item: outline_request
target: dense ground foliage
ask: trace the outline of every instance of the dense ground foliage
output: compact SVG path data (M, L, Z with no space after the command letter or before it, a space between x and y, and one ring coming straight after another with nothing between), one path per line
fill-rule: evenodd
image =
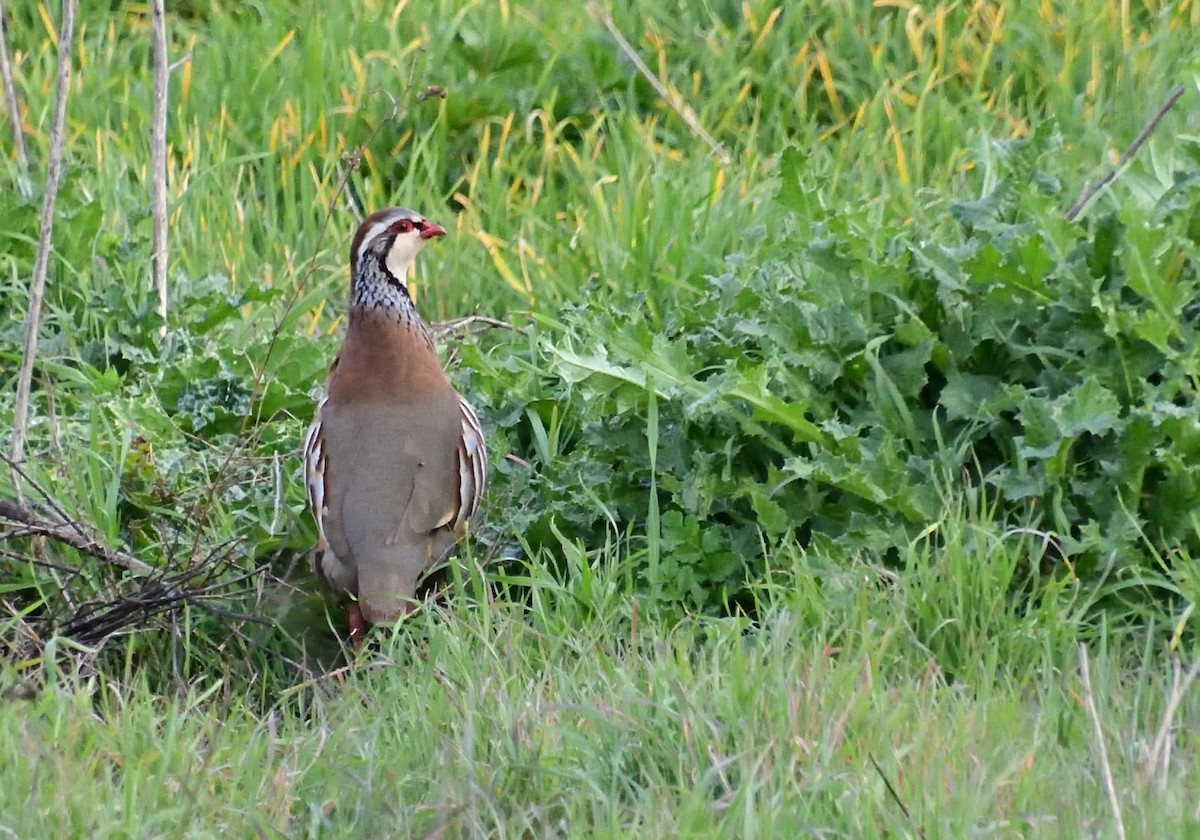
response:
M144 5L83 9L76 34L64 187L59 199L30 430L27 499L46 510L51 500L109 544L209 592L205 603L152 615L144 583L60 545L5 539L0 575L11 652L3 683L51 681L33 704L0 706L0 762L25 785L0 785L8 827L27 837L53 812L67 834L156 833L201 814L213 833L597 836L796 836L802 827L839 836L1084 836L1129 823L1134 836L1171 836L1194 826L1194 743L1171 726L1200 712L1171 664L1194 651L1200 532L1199 157L1195 3L933 4L658 2L613 10L614 22L678 101L664 101L593 10L548 4L361 2L334 16L307 2L169 4L174 69L170 97L171 307L163 325L149 283L149 39ZM413 287L429 321L482 313L514 327L447 339L446 358L486 424L495 471L468 557L491 566L357 660L342 657L304 556L315 535L299 480L299 444L342 326L346 243L363 211L397 203L420 209L451 232L422 258ZM4 10L34 172L26 179L6 145L0 204L0 370L16 381L53 92L56 8L10 2ZM1188 88L1141 151L1074 221L1065 212L1110 165L1173 86ZM1085 696L1112 725L1113 754L1101 756ZM1104 766L1130 791L1118 815L1098 778ZM1092 687L1080 683L1078 642L1094 651ZM334 662L348 667L332 690L315 674ZM69 768L82 761L93 785L72 787ZM0 424L11 425L11 386L0 397ZM63 673L91 680L59 692Z

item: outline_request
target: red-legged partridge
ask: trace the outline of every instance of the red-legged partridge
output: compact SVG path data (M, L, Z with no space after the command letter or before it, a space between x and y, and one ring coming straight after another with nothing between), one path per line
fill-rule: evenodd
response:
M405 208L390 208L373 213L360 226L350 247L351 281L348 326L344 342L330 369L325 392L305 441L304 462L310 504L320 537L312 562L319 578L340 597L349 599L350 640L357 643L368 624L388 622L411 610L421 574L444 558L465 533L484 490L487 462L483 433L474 409L454 390L441 365L430 331L416 310L406 283L411 261L430 239L445 235L444 228Z

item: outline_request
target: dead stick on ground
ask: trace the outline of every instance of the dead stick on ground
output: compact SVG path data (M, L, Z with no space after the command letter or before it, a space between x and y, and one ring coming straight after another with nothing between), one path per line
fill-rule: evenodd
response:
M1186 89L1184 85L1180 85L1173 89L1164 102L1144 125L1134 140L1121 156L1116 164L1094 185L1086 189L1066 214L1067 220L1074 221L1096 194L1114 180L1119 171L1138 151L1165 115L1180 100Z
M21 120L20 110L14 82L7 40L7 31L4 27L5 15L4 0L0 0L0 80L3 86L3 91L11 127L16 155L21 174L25 175L28 171L28 157Z
M49 160L39 223L39 240L27 306L22 362L18 374L10 455L13 462L23 462L33 368L37 350L38 328L51 249L55 203L61 180L66 107L70 84L71 50L75 12L74 0L63 0L61 25L58 40L57 84L54 115L51 128ZM22 499L17 474L13 472L13 483L18 500Z
M1115 787L1102 726L1098 711L1095 705L1090 676L1090 670L1086 645L1080 642L1079 650L1081 678L1085 705L1092 723L1101 765L1103 783L1114 819L1116 831L1120 840L1125 840L1126 834L1119 800Z
M28 487L32 488L33 492L40 496L56 515L64 522L71 522L70 517L58 502L38 483L25 471L21 464L0 453L0 458Z
M165 335L167 311L167 275L168 253L167 207L166 136L168 77L167 45L164 0L151 0L153 69L154 83L151 140L151 194L153 249L152 269L154 287L158 295L157 312L162 321L159 331L160 338Z
M695 134L701 138L711 149L721 163L728 165L731 161L731 157L724 147L704 129L692 108L675 92L671 90L655 75L625 38L608 12L591 2L587 7L589 13L607 29L621 50L656 91L679 116Z
M16 504L0 499L0 517L14 523L24 526L25 535L40 535L71 546L84 553L111 565L117 566L141 575L149 575L155 571L151 566L125 553L108 547L81 534L76 523L61 524L43 520L31 511Z
M58 521L42 518L27 508L0 500L10 516L0 509L0 519L7 519L25 526L25 534L14 534L9 536L43 535L72 546L89 555L134 572L147 575L155 571L152 567L135 558L107 547L90 537L80 522L71 518L64 509L46 490L38 481L27 473L20 464L0 454L0 458L19 479L37 495L41 496Z

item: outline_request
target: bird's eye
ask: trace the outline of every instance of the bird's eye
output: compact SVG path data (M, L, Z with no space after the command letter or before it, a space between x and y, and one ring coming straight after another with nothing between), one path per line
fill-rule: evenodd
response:
M405 219L397 222L392 226L395 233L402 234L413 231L413 225L409 220Z

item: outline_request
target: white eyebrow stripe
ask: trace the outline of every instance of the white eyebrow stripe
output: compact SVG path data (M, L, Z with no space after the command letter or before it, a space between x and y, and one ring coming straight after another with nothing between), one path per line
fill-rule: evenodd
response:
M396 220L392 218L389 218L382 221L376 222L367 232L363 237L360 243L356 256L356 264L360 263L373 240L379 235L386 231L389 226Z

